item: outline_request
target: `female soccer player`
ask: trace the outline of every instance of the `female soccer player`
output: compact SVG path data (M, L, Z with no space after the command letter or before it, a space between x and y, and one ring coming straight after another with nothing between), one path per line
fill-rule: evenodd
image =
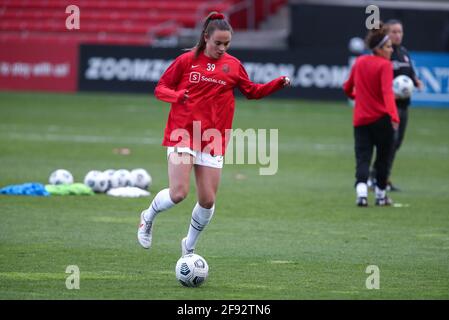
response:
M356 190L357 196L356 205L361 206L367 206L368 187L367 183L370 165L374 147L376 147L376 172L377 184L375 188L376 204L380 206L391 205L392 201L386 194L389 155L393 141L394 128L399 125L399 120L392 88L393 76L393 69L390 59L393 49L386 28L381 24L379 29L373 29L368 32L366 39L367 46L372 50L373 54L358 57L353 66L348 80L344 83L343 88L347 96L355 100L354 114L353 118L356 162Z
M190 224L187 235L181 242L182 255L193 252L201 232L209 223L214 213L216 194L220 180L227 140L227 133L232 127L235 104L233 89L238 88L248 99L260 99L290 84L288 77L279 77L266 84L256 84L250 81L241 62L226 52L230 45L233 29L221 13L211 12L206 19L198 44L191 50L179 56L169 67L162 76L155 90L155 96L160 100L171 103L171 107L162 145L167 147L169 187L160 191L153 200L149 208L142 212L137 235L139 243L145 248L150 248L152 241L152 230L155 218L159 213L168 209L185 199L189 191L190 174L193 168L195 176L198 200L193 210Z
M412 63L410 56L406 48L402 46L403 32L403 28L402 23L398 20L393 19L386 22L386 26L388 30L388 34L392 42L393 52L391 56L391 60L393 64L394 78L400 75L408 75L413 81L416 88L422 89L423 85L416 75ZM390 154L388 170L388 176L387 189L394 191L399 191L399 188L393 185L390 179L392 169L395 156L403 141L408 121L408 108L411 101L410 97L405 99L396 99L396 104L400 121L400 124L394 135L394 142L392 146L392 150Z

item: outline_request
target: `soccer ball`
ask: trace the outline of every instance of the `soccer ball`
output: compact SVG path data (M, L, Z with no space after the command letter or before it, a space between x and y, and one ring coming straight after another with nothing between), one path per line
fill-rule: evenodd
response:
M93 191L102 193L106 191L108 187L108 182L107 177L103 172L95 170L90 170L86 175L84 179L84 184L90 187Z
M365 44L363 40L359 37L355 37L351 38L348 44L348 49L354 54L358 54L356 55L362 54L365 49Z
M53 185L66 184L72 184L74 181L72 174L67 170L63 169L58 169L53 172L50 175L49 179L49 183Z
M411 78L405 75L399 75L394 79L393 84L393 90L396 98L399 99L406 99L410 97L411 96L414 89L414 84Z
M114 188L130 186L132 185L131 176L131 174L129 170L124 169L120 169L116 171L115 171L111 179L111 187Z
M104 171L103 170L103 174L106 176L108 185L107 189L108 189L112 188L112 184L113 176L115 172L115 170L113 169L109 169Z
M205 259L199 255L191 253L193 254L188 254L182 257L177 261L176 268L176 277L179 282L184 286L189 287L197 287L206 281L208 275L209 267Z
M139 168L140 169L135 169L131 171L131 176L132 186L134 186L142 189L146 189L150 187L152 182L152 178L151 177L145 169Z

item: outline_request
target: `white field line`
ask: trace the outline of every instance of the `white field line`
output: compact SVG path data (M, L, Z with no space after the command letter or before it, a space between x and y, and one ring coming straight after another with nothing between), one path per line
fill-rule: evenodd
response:
M99 144L104 143L128 145L161 145L162 141L162 137L158 138L153 138L143 135L141 137L123 136L110 136L69 134L55 133L29 132L16 132L0 130L0 140L30 141L37 142L62 142ZM280 142L278 146L280 151L288 153L308 152L309 151L320 153L332 152L345 153L349 153L353 154L354 150L353 141L349 140L345 143L317 143L309 141L305 139L298 139L286 141ZM433 147L431 146L413 145L411 142L401 147L400 153L409 155L418 154L436 154L449 155L449 145L442 145ZM257 149L257 145L246 145L245 150L252 152Z
M71 135L63 134L41 133L29 133L9 132L2 134L2 138L6 138L8 140L35 141L36 142L62 142L85 143L92 143L96 144L101 143L126 144L148 145L152 145L161 144L163 138L134 137L126 137L90 135Z

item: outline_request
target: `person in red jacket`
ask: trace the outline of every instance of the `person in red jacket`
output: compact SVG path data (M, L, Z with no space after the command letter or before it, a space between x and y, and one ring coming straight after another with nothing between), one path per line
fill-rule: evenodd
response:
M214 213L216 195L220 180L223 160L233 119L235 106L234 89L238 88L248 99L260 99L275 92L291 83L286 76L279 77L266 84L256 84L251 82L241 62L236 58L226 52L230 45L233 31L223 14L211 12L206 19L198 44L192 49L177 57L164 73L155 89L155 97L171 104L162 144L167 150L169 187L160 191L153 200L149 208L142 212L137 234L140 245L144 248L150 248L152 241L152 232L155 217L161 212L166 210L185 199L189 192L190 176L192 168L195 174L198 200L193 210L190 224L187 235L181 242L182 255L193 252L201 232L209 223Z
M394 129L399 125L399 119L395 102L395 98L392 87L393 79L393 68L390 59L393 50L391 41L384 26L381 23L379 29L369 30L366 39L366 45L371 49L373 54L358 57L353 66L349 78L343 85L343 90L348 97L355 100L353 119L355 144L356 168L356 191L357 197L356 204L363 207L368 205L368 189L367 182L369 175L369 169L374 149L376 147L376 178L377 184L375 188L376 204L380 206L391 205L392 201L386 194L388 171L389 155L393 141Z

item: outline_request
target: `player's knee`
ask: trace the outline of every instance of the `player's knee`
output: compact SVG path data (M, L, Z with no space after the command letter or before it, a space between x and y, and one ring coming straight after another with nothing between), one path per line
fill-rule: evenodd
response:
M170 190L170 196L172 200L174 203L178 203L184 200L187 196L189 191L188 187L184 186L176 186Z
M215 197L210 197L202 199L201 200L200 198L198 202L200 206L206 209L209 209L213 207L215 202Z

